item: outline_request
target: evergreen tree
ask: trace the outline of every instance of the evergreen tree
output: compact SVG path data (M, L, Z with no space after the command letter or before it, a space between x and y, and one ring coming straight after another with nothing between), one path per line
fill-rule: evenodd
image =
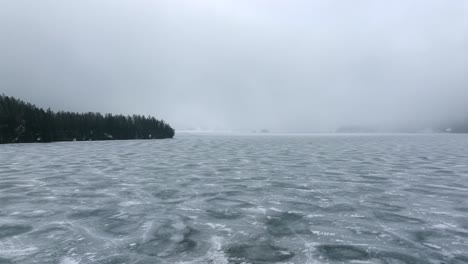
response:
M121 140L130 139L153 139L172 138L175 133L174 129L163 121L149 116L147 117L138 115L128 116L107 114L103 115L99 113L79 113L65 112L61 111L56 113L49 109L44 110L33 105L12 97L0 95L0 144L5 143L51 142L55 141L90 140L104 140L117 139Z

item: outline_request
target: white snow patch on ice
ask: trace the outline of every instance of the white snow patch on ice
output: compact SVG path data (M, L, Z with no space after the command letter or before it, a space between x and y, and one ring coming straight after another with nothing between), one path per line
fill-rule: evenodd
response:
M66 257L62 259L60 263L61 264L79 264L79 261L78 261L74 259L69 257Z
M141 203L142 202L132 201L125 201L127 202L123 202L119 203L119 206L124 207L129 207L135 205L140 205Z

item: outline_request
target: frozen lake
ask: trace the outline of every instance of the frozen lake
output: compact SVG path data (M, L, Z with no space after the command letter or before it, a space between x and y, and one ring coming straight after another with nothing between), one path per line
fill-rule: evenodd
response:
M0 263L59 263L63 264L90 263L308 263L456 264L468 263L468 135L177 135L174 140L82 142L39 144L0 145Z

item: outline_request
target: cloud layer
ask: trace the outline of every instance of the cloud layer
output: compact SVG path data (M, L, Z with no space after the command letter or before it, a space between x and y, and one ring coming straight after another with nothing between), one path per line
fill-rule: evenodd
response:
M371 0L344 1L258 0L140 0L134 1L112 0L59 1L8 0L0 2L0 92L30 100L41 106L68 110L150 114L165 119L179 129L198 128L217 130L250 130L264 128L276 131L298 132L330 131L342 125L380 125L391 126L412 123L430 124L443 120L468 118L468 2L456 0L375 1Z

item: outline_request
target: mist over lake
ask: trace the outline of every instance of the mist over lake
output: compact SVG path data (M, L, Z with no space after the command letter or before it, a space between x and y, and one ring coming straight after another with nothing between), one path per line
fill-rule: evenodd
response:
M0 92L56 111L91 112L150 115L166 120L177 130L232 131L247 132L264 129L277 132L331 132L343 126L360 126L385 127L385 131L416 126L419 130L468 122L468 73L468 0L398 0L386 1L364 0L353 1L333 0L176 0L139 1L123 0L83 0L78 2L67 0L1 0L0 8Z
M144 140L0 145L0 263L292 263L446 263L455 264L468 263L468 136L448 134L376 135L283 135L181 134L170 140Z
M468 264L468 0L143 0L0 0L0 264L423 264Z

